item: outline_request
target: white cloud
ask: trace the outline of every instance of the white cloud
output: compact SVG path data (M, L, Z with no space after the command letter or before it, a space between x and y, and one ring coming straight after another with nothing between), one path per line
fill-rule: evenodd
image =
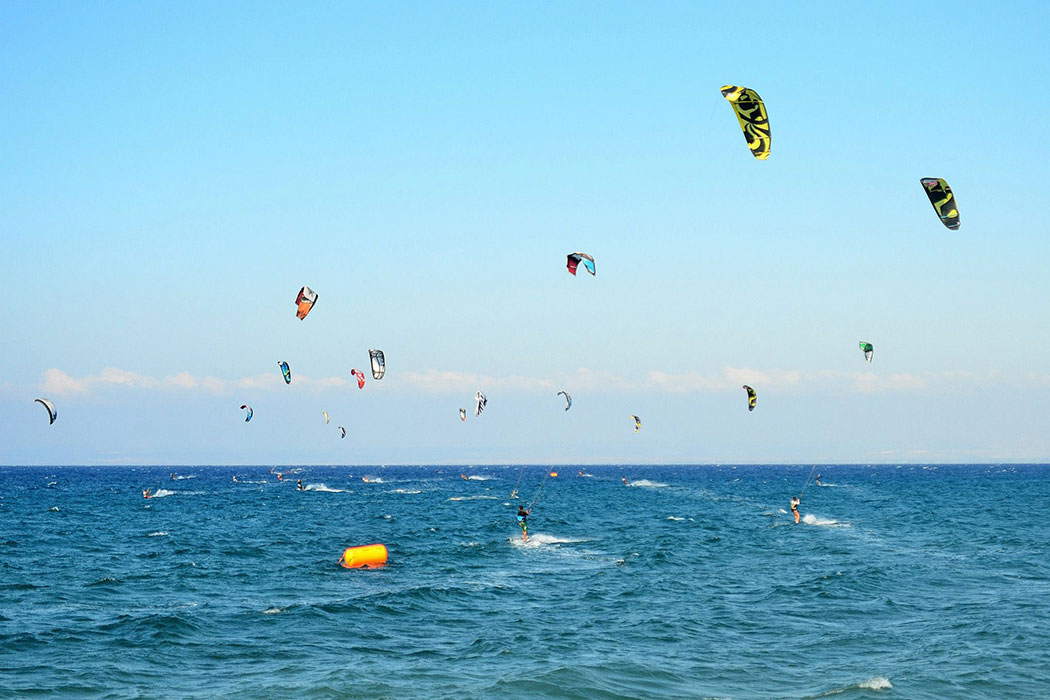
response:
M77 394L86 394L99 390L114 389L180 391L187 392L200 391L215 395L228 395L239 389L277 390L284 385L283 379L275 373L254 376L231 380L210 376L199 377L185 371L159 378L117 368L108 367L95 374L74 378L64 371L56 368L46 369L40 390L48 395L67 396ZM301 376L296 378L296 384L315 391L349 386L349 381L340 377L331 377L316 379Z
M384 379L394 388L431 394L473 394L475 390L521 393L540 393L560 390L600 393L625 392L671 394L721 393L737 390L744 384L752 385L757 391L820 392L831 391L862 394L928 392L940 394L994 387L1050 387L1050 376L1033 374L1012 378L1004 377L994 370L984 373L953 371L921 373L894 373L882 375L874 371L848 372L829 370L806 372L795 370L725 367L712 373L692 372L674 373L654 370L637 377L628 377L601 370L580 368L572 372L543 377L516 375L495 376L453 371L404 372ZM205 376L199 377L185 371L159 378L108 366L92 376L74 377L57 367L46 370L40 389L46 395L64 396L116 389L143 391L203 392L214 395L228 395L240 390L278 391L284 387L284 380L275 372L234 379ZM353 388L357 382L340 376L315 378L298 375L294 379L296 386L316 393Z

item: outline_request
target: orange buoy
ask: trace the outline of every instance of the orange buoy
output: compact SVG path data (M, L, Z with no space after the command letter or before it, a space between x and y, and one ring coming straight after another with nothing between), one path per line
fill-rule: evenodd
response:
M380 567L384 566L387 560L388 554L387 548L382 543L362 546L350 547L344 550L339 564L345 568L359 568Z
M554 471L551 471L550 474L551 477L555 477L555 479L558 475L558 472Z

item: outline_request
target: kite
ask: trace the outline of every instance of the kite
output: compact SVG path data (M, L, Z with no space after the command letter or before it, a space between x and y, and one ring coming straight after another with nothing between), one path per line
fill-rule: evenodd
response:
M763 102L755 91L745 87L726 85L721 88L721 93L732 105L748 145L755 158L762 160L767 159L770 153L771 143L771 132L768 116Z
M338 428L341 434L341 439L345 438L346 434L346 430L343 426L339 426Z
M466 409L460 407L459 412L461 421L465 422L466 420Z
M253 415L253 410L249 405L243 404L239 407L243 410L247 409L247 413L245 418L245 422L251 422Z
M642 423L640 418L636 415L632 415L631 418L634 420L635 424L635 431L637 434L640 430L640 428Z
M559 391L557 395L563 395L566 401L566 405L564 410L567 411L571 408L572 404L572 400L570 395L564 391Z
M944 225L951 230L958 230L960 226L960 219L956 201L950 187L944 179L936 178L922 178L920 181L926 191L931 203Z
M286 384L290 384L292 380L289 364L285 361L281 361L276 364L281 368Z
M755 391L751 387L747 385L743 385L743 389L747 392L748 398L748 408L749 412L754 410L756 406L757 400L757 395Z
M873 344L863 341L859 341L859 347L863 352L865 360L870 363L872 362L873 352Z
M326 424L329 424L329 415L328 415L326 410L323 410L322 413Z
M582 261L586 270L593 276L596 275L595 263L593 257L581 252L575 252L567 255L567 268L570 273L575 276L577 271L578 265Z
M305 319L318 299L318 294L306 286L303 286L297 296L296 303L298 306L296 316L301 320Z
M485 395L478 391L475 396L476 403L475 414L476 417L480 416L484 409L487 403L487 399Z
M38 398L33 401L38 402L42 404L48 412L49 416L49 425L54 423L57 418L57 411L54 404L51 400L43 398Z
M369 350L371 365L371 369L374 380L381 380L385 374L385 356L382 350L374 349Z
M359 389L363 389L365 385L365 376L362 371L361 373L355 369L351 369L351 375L356 377Z

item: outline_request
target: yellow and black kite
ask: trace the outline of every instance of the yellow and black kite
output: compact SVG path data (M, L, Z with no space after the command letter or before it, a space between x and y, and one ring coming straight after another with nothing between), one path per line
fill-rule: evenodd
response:
M960 219L956 201L951 189L945 180L940 178L922 178L920 181L941 221L949 230L958 230L960 226Z
M767 112L762 100L755 91L745 87L726 85L721 88L722 95L731 102L750 150L757 159L764 160L769 157L771 146L771 131Z

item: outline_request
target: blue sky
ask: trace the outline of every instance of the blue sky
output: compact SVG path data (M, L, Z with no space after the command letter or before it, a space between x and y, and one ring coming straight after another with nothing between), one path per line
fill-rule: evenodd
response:
M1043 461L1050 460L1046 216L1041 183L1045 180L1049 10L1044 4L786 3L303 3L5 3L0 6L0 276L6 313L0 319L0 464L64 464ZM772 155L763 163L752 158L720 85L750 86L764 98L773 130ZM919 183L921 176L946 177L957 195L963 226L955 233L941 226ZM388 375L358 391L349 370L366 367L370 346L386 351ZM597 277L567 275L564 255L579 249L596 257ZM306 321L295 319L294 294L306 283L321 297ZM479 388L490 398L482 418L457 419ZM60 418L50 427L37 396L54 399ZM747 413L743 382L759 391L758 409ZM349 431L345 441L320 417L323 409ZM875 363L864 363L858 340L875 343ZM276 361L290 361L295 380L285 387ZM239 404L253 404L255 419L244 425ZM575 397L567 414L557 390Z

